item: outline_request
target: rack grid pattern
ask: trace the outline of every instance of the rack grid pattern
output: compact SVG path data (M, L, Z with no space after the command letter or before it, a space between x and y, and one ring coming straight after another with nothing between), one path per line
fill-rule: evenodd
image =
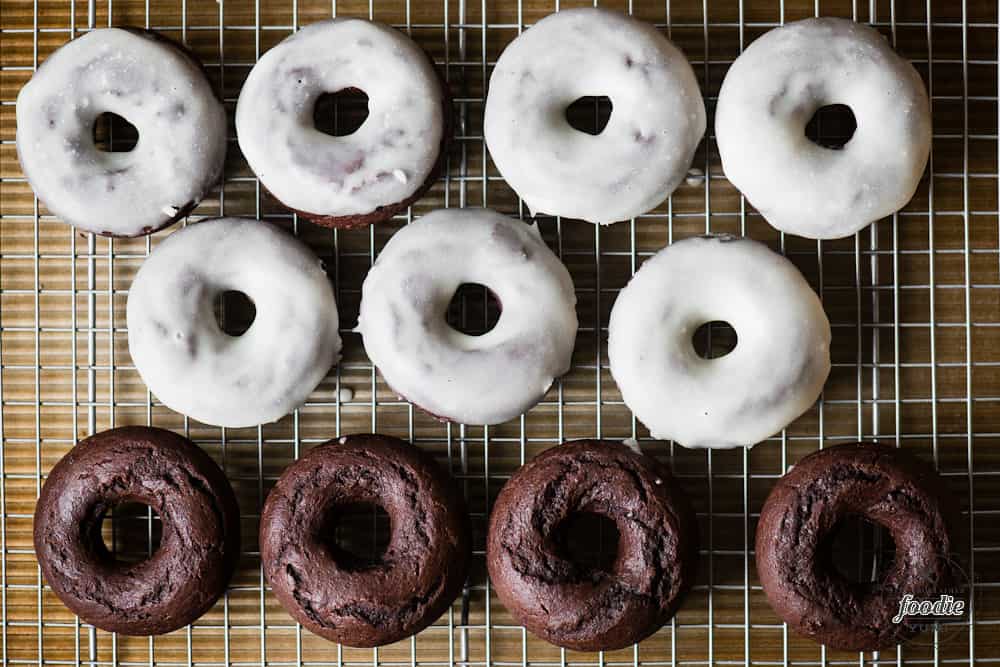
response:
M0 16L0 593L4 665L187 665L482 666L673 665L1000 664L1000 213L998 209L998 6L990 1L631 0L602 3L654 23L684 50L699 77L709 112L709 131L686 183L658 210L606 228L541 216L540 231L569 267L577 287L581 325L572 369L537 408L509 423L489 428L439 423L392 395L366 357L354 327L363 275L395 228L438 207L486 206L526 219L530 216L490 163L481 135L485 84L503 46L541 17L572 3L537 0L387 0L314 2L310 0L106 0L1 0ZM409 33L434 59L450 86L458 121L445 175L405 216L366 230L342 232L320 229L289 214L261 189L239 152L231 126L225 181L188 220L225 215L255 216L287 226L327 261L341 310L345 357L299 411L275 424L239 430L205 427L164 408L144 387L128 357L124 307L130 280L146 255L170 230L143 239L113 240L78 234L46 212L23 178L16 159L14 108L17 92L52 49L96 26L151 27L185 44L201 57L231 116L241 83L260 54L300 26L335 15L371 17ZM833 371L820 403L778 435L748 451L694 451L652 440L624 406L606 366L606 326L614 296L646 257L673 240L706 232L743 234L764 241L796 263L818 291L834 326ZM875 25L921 71L934 102L934 151L918 194L904 210L845 240L817 242L779 234L725 181L711 129L716 94L729 63L757 36L785 22L815 15L845 16ZM698 582L675 619L655 636L627 650L599 655L561 651L527 634L492 596L482 555L489 502L518 465L563 440L582 437L635 438L643 449L669 463L698 510L702 546ZM435 455L461 483L474 516L474 569L464 593L443 618L416 637L382 649L357 650L328 643L296 627L268 591L260 569L256 535L262 499L283 468L309 447L344 433L374 431L405 437ZM911 448L938 468L962 505L957 558L969 574L971 613L961 624L942 627L896 650L858 655L828 651L791 633L770 610L756 579L753 545L756 515L775 479L800 457L823 446L861 439ZM234 484L242 510L243 559L226 598L193 626L161 638L130 638L94 630L70 614L44 584L31 548L31 514L46 472L80 437L123 424L152 424L184 432L217 458ZM153 542L154 516L119 512L105 528L116 551L142 555ZM454 313L462 325L483 312L470 292ZM857 557L863 569L874 547L869 544Z

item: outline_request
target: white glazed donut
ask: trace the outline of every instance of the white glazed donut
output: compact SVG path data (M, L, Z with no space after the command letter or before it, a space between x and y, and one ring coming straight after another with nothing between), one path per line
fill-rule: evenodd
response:
M513 41L502 53L490 79L484 122L485 139L497 169L534 214L545 213L605 224L641 215L663 202L684 178L706 126L705 108L695 76L684 55L652 26L615 11L595 8L567 9L544 18ZM604 130L596 136L573 129L564 112L579 97L606 96L613 102L611 116Z
M685 446L719 448L750 446L776 433L809 408L819 396L830 369L830 325L818 297L792 263L757 241L721 236L685 239L664 249L645 262L617 298L610 315L608 352L611 372L627 405L656 439L672 439ZM737 333L737 345L728 355L712 359L701 358L695 350L691 339L700 325L714 321L727 321Z
M877 30L844 19L820 18L795 22L772 30L753 42L730 68L721 87L716 110L716 135L724 173L772 225L780 230L809 238L823 239L847 237L873 222L902 208L912 198L928 160L931 138L930 105L921 78L911 64L896 54ZM849 106L858 125L851 139L839 150L818 145L805 136L805 127L818 109L835 103Z
M146 386L168 407L208 425L242 427L275 421L302 404L338 358L341 345L334 293L320 260L302 242L279 228L253 219L223 218L190 225L163 240L141 266L130 288L127 303L128 342L132 359ZM226 291L242 291L253 303L257 313L250 327L241 336L231 336L221 329L212 310L215 298Z
M438 418L473 424L496 424L518 416L539 402L556 378L569 370L577 327L574 286L566 268L546 245L536 228L486 209L437 210L397 231L381 252L363 284L358 328L368 355L394 391ZM470 336L451 328L444 318L449 303L462 283L484 284L500 302L501 314L495 327L481 336Z
M34 191L52 213L82 230L109 236L136 236L151 233L182 218L201 200L222 174L226 145L226 115L200 66L179 46L153 33L113 28L92 31L66 44L48 57L18 95L16 144L21 166ZM135 126L139 133L137 145L129 152L103 152L94 145L93 128L97 117L106 112L117 114Z
M286 206L325 226L356 227L387 219L420 197L433 181L435 169L444 148L447 102L442 83L429 59L413 41L397 30L364 19L342 18L312 24L295 33L264 54L251 71L239 97L236 112L238 142L250 166L265 187ZM369 115L358 130L346 136L329 136L316 129L313 119L314 106L322 93L332 93L347 89L362 90L368 97Z

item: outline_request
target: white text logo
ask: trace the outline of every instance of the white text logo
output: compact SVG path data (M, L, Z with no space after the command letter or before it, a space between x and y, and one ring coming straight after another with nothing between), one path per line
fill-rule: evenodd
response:
M956 600L952 595L943 595L936 600L916 600L912 594L906 594L900 601L897 615L891 621L896 624L901 623L905 618L914 617L936 617L963 616L965 609L965 600Z

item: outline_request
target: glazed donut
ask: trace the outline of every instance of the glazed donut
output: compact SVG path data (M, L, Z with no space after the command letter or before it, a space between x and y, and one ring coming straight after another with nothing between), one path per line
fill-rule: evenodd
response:
M417 633L438 618L461 591L467 575L471 551L469 520L460 493L431 457L409 443L382 435L352 435L333 440L313 449L286 470L268 496L261 519L260 540L263 571L283 607L307 629L327 639L355 647L370 647L388 644ZM343 507L370 504L381 506L389 516L392 533L387 547L374 565L359 564L329 539Z
M538 229L487 209L445 209L435 211L397 231L380 253L363 284L358 328L367 354L395 392L438 418L473 424L496 424L520 415L541 400L555 378L569 371L577 326L574 286L567 269L543 241ZM463 283L483 283L501 304L501 315L494 328L481 336L469 336L450 327L444 317L451 298Z
M905 451L887 446L860 443L826 448L804 458L779 480L764 504L756 531L756 564L762 586L774 611L800 634L839 650L869 651L887 648L919 633L918 619L892 621L900 611L900 602L907 593L917 600L936 600L940 595L955 591L956 571L949 557L951 543L947 526L958 517L937 473ZM895 556L886 573L870 585L852 583L834 569L829 553L833 536L841 520L853 514L888 528L895 544Z
M222 172L226 148L226 114L198 62L182 47L156 34L144 31L111 28L91 31L66 44L48 57L18 95L16 144L22 170L38 197L52 213L82 230L107 236L137 236L154 232L186 216L218 180ZM92 133L96 119L107 111L125 118L138 129L139 141L130 152L103 152L96 147Z
M323 226L347 228L358 227L385 220L420 198L433 182L443 160L449 135L450 101L443 84L425 53L403 33L378 23L354 18L339 18L312 24L293 34L263 55L252 69L239 95L235 119L240 148L260 181L281 203ZM312 116L317 99L324 93L353 89L363 91L368 97L369 115L358 130L347 136L329 136L316 129Z
M580 439L549 449L518 470L500 491L491 514L487 543L487 562L490 579L501 601L518 621L535 634L556 645L580 651L612 650L626 647L654 633L672 617L693 581L697 562L697 525L685 496L662 465L618 442ZM577 563L565 543L565 525L579 514L600 514L614 521L619 535L616 559L607 571Z
M610 369L625 402L656 439L672 439L687 447L727 448L752 445L776 433L809 408L819 396L830 369L830 325L817 295L791 262L756 241L725 236L708 236L687 239L673 244L646 260L617 298L610 315L608 352ZM714 321L727 321L737 333L738 343L731 353L715 359L703 359L695 350L691 339L700 325Z
M206 424L231 427L245 427L275 421L302 404L338 358L341 346L335 297L321 261L300 241L271 224L249 219L222 218L187 226L160 243L139 269L127 296L128 349L138 372L152 393L166 406ZM254 304L256 315L249 329L239 336L231 336L221 329L212 311L215 298L228 291L243 292Z
M34 513L34 548L45 579L62 602L84 621L106 631L132 635L164 634L189 624L208 611L225 590L239 558L240 541L239 513L234 493L222 471L206 453L185 438L164 429L132 426L103 431L80 442L55 465L44 483ZM127 501L147 504L162 520L162 533L159 547L147 560L132 564L117 561L102 539L100 527L108 510Z
M683 180L706 127L705 108L693 70L682 53L652 26L615 11L593 8L562 10L543 19L515 39L502 53L490 78L484 121L485 140L492 158L503 177L534 214L545 213L605 224L641 215L664 201ZM605 129L597 136L576 130L568 122L564 112L575 100L587 96L608 96L614 108Z
M776 229L809 238L825 239L846 237L903 207L913 196L928 159L931 140L930 104L920 76L910 63L896 54L877 30L840 18L813 18L773 29L752 43L728 70L719 93L715 124L718 147L725 175ZM851 139L839 150L818 145L805 136L805 127L818 108L842 103L852 110L858 126Z

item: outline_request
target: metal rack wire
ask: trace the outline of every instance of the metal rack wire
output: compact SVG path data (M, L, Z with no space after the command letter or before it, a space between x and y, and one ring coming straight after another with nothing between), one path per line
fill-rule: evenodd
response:
M997 190L998 7L990 2L677 0L602 2L656 24L684 50L695 67L711 114L726 67L754 37L784 22L813 15L845 16L876 25L923 74L932 97L935 121L934 153L922 187L907 209L844 241L816 242L780 235L766 224L723 177L710 128L690 178L663 207L638 219L606 228L542 217L542 234L569 267L577 285L581 326L573 368L537 408L511 423L489 428L437 423L389 393L352 332L364 272L395 228L438 206L487 206L525 218L528 214L490 164L480 131L486 80L503 46L541 17L571 3L555 1L388 0L315 2L304 0L134 1L1 0L0 5L0 468L0 616L3 664L174 665L498 666L903 663L909 664L1000 663L1000 364L1000 217ZM458 122L446 173L423 200L399 220L362 231L330 232L299 221L266 196L244 162L232 135L225 182L190 218L248 214L285 224L327 260L341 309L346 356L303 408L275 425L237 430L204 427L171 412L146 391L128 357L123 309L128 285L140 262L168 231L147 239L114 241L75 233L43 210L19 171L14 146L16 92L50 51L93 26L135 25L158 30L190 46L201 58L232 113L240 83L261 53L296 28L332 15L365 16L407 31L436 60L452 90ZM748 234L785 253L801 268L822 297L834 328L833 373L819 404L781 434L749 451L692 451L652 440L624 406L606 367L606 320L615 295L644 259L672 240L708 231ZM669 462L698 510L703 541L698 584L673 622L637 647L606 654L581 654L555 649L525 633L491 596L481 550L490 500L514 469L548 446L576 437L637 438L645 450ZM467 589L446 616L416 637L379 650L343 649L300 631L269 594L260 570L255 536L260 505L280 471L306 448L346 432L380 431L409 439L437 456L463 485L475 523L475 566ZM788 632L766 605L752 563L756 514L774 480L802 455L823 445L868 438L910 448L936 465L963 505L959 559L970 574L970 617L893 651L860 655L829 652ZM244 557L226 598L192 627L160 638L129 638L96 631L67 612L44 584L31 550L31 515L44 475L79 437L125 423L148 423L185 432L220 461L237 490L243 514ZM151 548L155 517L118 512L106 538L123 550ZM474 303L457 305L458 325L482 312ZM136 524L147 539L134 542Z

